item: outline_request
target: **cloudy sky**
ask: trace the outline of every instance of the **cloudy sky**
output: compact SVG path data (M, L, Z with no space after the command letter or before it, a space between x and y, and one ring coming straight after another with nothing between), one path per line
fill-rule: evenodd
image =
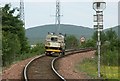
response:
M95 12L92 7L93 2L94 0L64 0L60 0L61 2L61 13L63 16L61 18L61 23L64 24L71 24L75 25L88 27L93 28L93 24L94 24L93 20L93 16L95 13ZM37 26L39 26L47 24L54 24L55 22L55 16L54 18L55 12L55 6L56 0L26 0L24 1L25 9L25 27L26 29L29 28ZM118 25L118 0L110 1L112 0L103 0L106 1L106 10L105 8L103 15L104 13L104 29L116 26ZM2 2L2 6L6 3L11 3L12 7L19 7L19 1L17 0L7 0Z

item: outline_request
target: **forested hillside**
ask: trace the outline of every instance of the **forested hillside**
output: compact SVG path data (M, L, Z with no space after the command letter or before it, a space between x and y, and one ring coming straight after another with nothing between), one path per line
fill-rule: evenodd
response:
M30 43L30 44L34 44L40 42L44 42L45 38L45 36L46 36L48 32L56 32L57 26L53 24L48 24L50 25L46 25L34 27L27 29L26 30L26 35ZM87 39L90 39L92 36L95 30L91 28L80 26L65 24L61 24L60 27L60 31L58 32L68 35L73 35L78 39L80 39L81 36L83 36ZM118 36L118 26L114 27L110 27L117 33ZM110 28L103 30L104 31L110 30L108 29Z
M51 24L47 25L39 26L27 29L26 30L26 36L27 36L29 41L30 41L31 44L35 44L37 42L44 42L46 36L48 32L56 32L56 30L58 27L57 26L53 24ZM62 24L61 23L59 32L67 35L74 35L74 36L78 38L76 39L80 39L81 36L83 36L87 39L89 39L92 35L94 32L95 31L91 28L79 26L66 24Z

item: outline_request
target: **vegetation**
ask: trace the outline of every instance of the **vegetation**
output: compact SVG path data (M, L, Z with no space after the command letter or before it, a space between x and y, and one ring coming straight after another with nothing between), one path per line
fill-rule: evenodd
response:
M37 44L37 46L36 47L31 49L28 41L26 37L25 36L25 30L23 26L24 25L22 21L21 22L19 14L15 15L15 12L18 10L15 8L12 9L10 5L11 4L7 4L3 7L1 7L2 11L2 36L1 34L2 38L2 55L3 53L2 58L3 66L7 66L11 64L16 61L22 60L29 57L33 56L37 54L43 53L44 49L43 48L43 44Z
M68 35L67 37L66 35L66 40L65 45L66 43L66 49L72 49L75 48L73 49L78 48L79 44L79 42L77 38L73 35Z
M97 67L97 63L95 59L86 59L84 60L82 61L84 62L77 64L79 65L76 65L77 70L80 71L86 72L88 76L89 76L94 79L97 79L97 74L98 76L97 72L97 68L95 67ZM119 78L118 75L118 66L110 66L102 65L101 68L101 77L107 79L105 78L110 79L118 79ZM120 67L119 66L119 68L120 68Z
M82 61L82 64L81 62L74 67L77 68L78 71L81 71L87 73L87 75L91 77L92 78L96 78L97 76L97 67L96 69L97 65L97 61L96 63L95 59L90 60L92 59L86 59ZM93 60L94 60L94 61L93 62Z
M33 57L37 55L43 54L45 51L43 43L38 43L36 44L35 45L35 46L30 48L30 49L29 53L23 54L19 54L21 55L17 58L15 59L19 60L23 60L27 58Z
M96 41L91 39L89 39L84 42L80 44L80 48L91 48L89 47L95 48L96 46Z
M21 21L17 18L19 18L19 15L15 16L12 15L14 14L16 9L12 9L11 11L10 7L11 8L9 4L7 4L3 7L2 8L2 51L3 57L2 55L3 59L2 57L3 62L3 66L7 65L13 62L14 59L13 58L17 56L18 56L18 54L25 52L26 52L26 49L23 48L27 48L27 42L25 37L23 25L22 21Z
M104 41L101 47L101 61L103 65L116 66L118 66L118 50L120 46L120 41L118 40L120 40L117 35L116 32L111 29L105 32L105 36L103 36L107 39L105 40Z
M29 51L33 54L43 54L45 52L45 48L43 43L37 43L35 47L31 48L31 51Z
M117 35L116 32L111 29L109 29L109 30L105 32L101 32L101 60L104 65L118 65L118 50L120 46L120 40ZM92 37L92 39L87 40L85 43L81 44L81 47L93 47L97 48L96 41L97 43L97 32L95 32ZM97 51L96 54L97 56Z
M118 79L118 66L119 68L118 61L118 52L120 45L120 40L117 35L116 32L111 29L109 29L109 30L105 32L101 32L101 45L102 43L101 48L101 75L103 78L114 79ZM92 76L93 78L97 77L97 68L96 70L97 66L97 51L96 54L95 59L88 59L84 60L81 66L78 67L82 69L80 70L82 70L88 73L88 75ZM96 46L97 38L97 32L95 32L92 37L92 39L86 41L82 46L85 47L96 47L97 45Z

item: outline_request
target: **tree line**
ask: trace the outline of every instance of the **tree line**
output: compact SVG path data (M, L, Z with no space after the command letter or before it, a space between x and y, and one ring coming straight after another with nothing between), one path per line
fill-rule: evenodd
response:
M118 50L120 50L120 38L119 38L117 33L113 30L112 29L111 27L110 29L106 30L108 31L103 31L99 32L101 33L100 39L101 37L101 64L105 65L114 66L118 66L118 58L119 60L118 56L119 58ZM67 37L66 38L66 47L67 49L74 48L87 48L91 47L96 49L96 59L98 54L97 51L97 37L98 39L97 35L97 31L92 35L91 39L89 39L82 43L80 43L80 39L79 41L75 36L71 35Z
M111 28L110 29L106 31L102 31L101 34L101 64L105 65L114 66L118 66L118 56L119 56L118 52L120 45L120 38L119 38L117 33ZM94 35L93 35L91 40L96 42L95 43L97 42L97 32L95 32ZM97 44L94 44L95 47L97 47ZM97 51L96 54L97 56Z

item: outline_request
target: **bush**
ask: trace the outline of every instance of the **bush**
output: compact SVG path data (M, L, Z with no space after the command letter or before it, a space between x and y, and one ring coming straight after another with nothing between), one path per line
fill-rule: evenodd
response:
M80 45L80 47L85 48L94 47L92 48L96 47L96 42L94 40L90 39Z
M114 51L107 50L107 51L101 54L101 61L103 65L116 66L118 66L118 53L115 49Z
M45 48L43 43L37 43L39 44L35 44L37 45L31 49L31 53L39 54L43 54L45 52Z
M2 54L3 54L2 58L3 62L3 66L5 66L11 64L14 60L15 62L15 58L20 52L20 41L18 39L17 35L15 35L11 33L2 33L4 34L2 38L3 38L2 43L3 48L2 49Z
M73 49L78 48L79 44L79 42L77 38L73 35L70 35L66 37L66 43L65 41L66 47L66 49Z

